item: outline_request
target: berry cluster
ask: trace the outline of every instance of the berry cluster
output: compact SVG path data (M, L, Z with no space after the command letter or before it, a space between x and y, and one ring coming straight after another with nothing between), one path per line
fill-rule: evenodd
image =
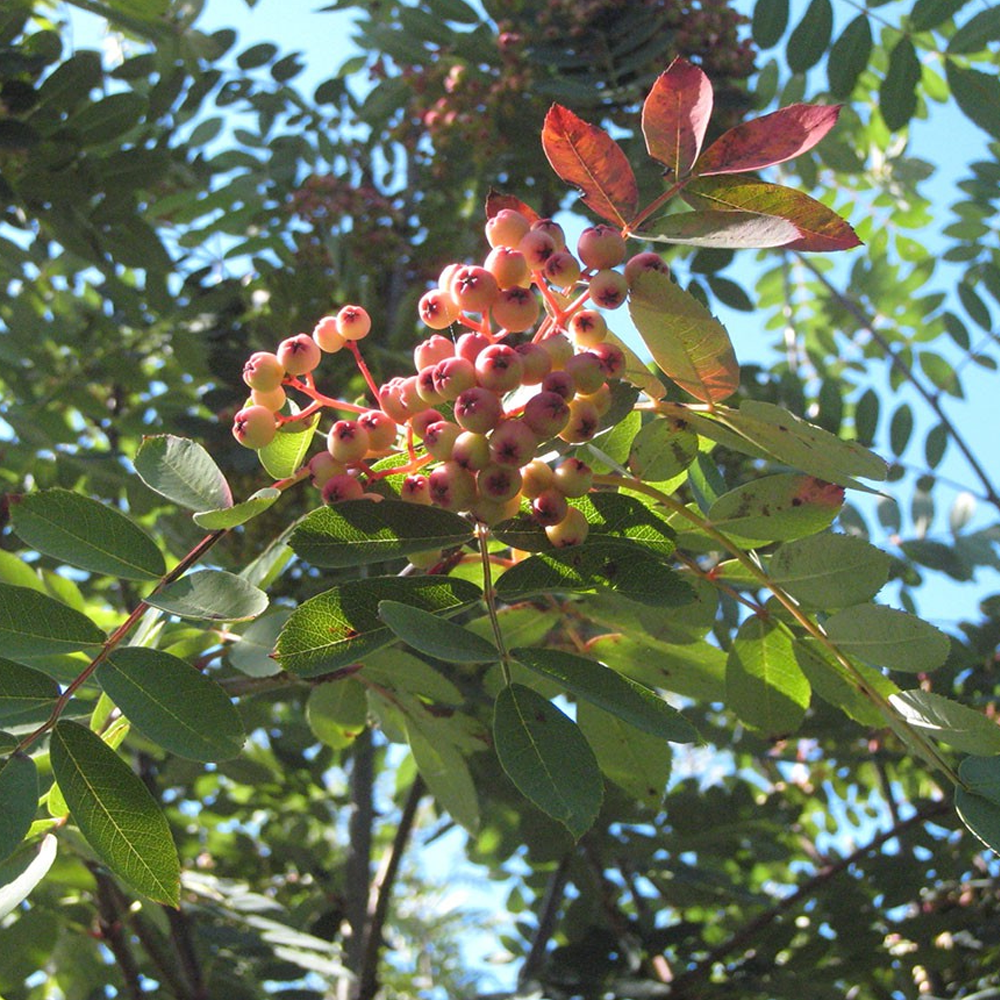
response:
M255 450L268 446L284 423L307 419L326 408L348 413L329 427L325 450L311 459L308 472L327 503L362 498L379 481L393 475L401 500L467 513L486 525L516 515L525 503L554 545L577 544L587 536L587 520L568 501L589 492L594 474L582 460L567 453L595 436L612 403L612 383L624 373L625 359L622 350L609 340L604 310L621 307L637 272L667 267L656 253L639 253L624 264L626 245L619 231L601 224L583 231L574 253L567 249L563 228L519 205L497 209L485 225L491 250L481 265L451 263L419 301L419 318L434 332L414 349L415 374L376 385L361 356L359 342L371 332L371 318L361 306L349 305L319 321L311 335L299 334L281 342L274 353L257 351L247 362L242 375L252 394L235 418L233 433L240 443ZM313 374L323 356L347 349L368 382L374 405L367 407L327 397L318 390ZM311 401L303 408L285 406L289 389ZM382 464L379 460L398 453L400 461ZM560 455L549 462L538 456Z

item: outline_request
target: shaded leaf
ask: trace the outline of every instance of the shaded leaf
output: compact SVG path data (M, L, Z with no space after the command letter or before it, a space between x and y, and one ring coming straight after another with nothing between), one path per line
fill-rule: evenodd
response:
M951 54L971 54L986 50L989 43L1000 39L1000 8L994 7L978 12L957 30L948 42L947 51Z
M662 399L666 392L666 388L660 379L652 372L644 361L620 338L609 330L605 337L605 342L612 344L621 350L625 359L625 368L621 376L622 379L639 389L654 400Z
M54 835L48 833L43 839L36 852L25 853L24 864L11 879L0 887L0 921L16 909L28 896L35 887L47 874L56 857L58 842Z
M950 638L928 623L903 611L876 604L863 604L836 613L823 624L831 639L843 652L874 664L908 672L925 672L934 670L944 662L950 651Z
M686 176L697 159L706 133L713 106L712 86L705 72L684 59L678 57L657 77L644 102L641 115L641 126L649 155L666 165L676 179Z
M783 245L795 250L824 252L850 249L861 244L851 226L833 210L800 191L751 179L720 176L708 180L694 179L683 191L684 199L697 207L721 208L727 212L732 211L759 213L766 217L784 219L796 231Z
M707 518L720 531L743 539L760 542L789 540L813 534L829 526L842 506L844 493L843 488L812 477L793 473L781 473L756 480L725 494L712 504Z
M897 42L890 53L888 69L879 91L879 101L878 106L887 127L893 132L906 127L917 110L917 86L921 77L921 66L912 42L908 37L903 36Z
M267 510L282 496L281 491L271 486L259 490L246 500L231 506L207 511L196 512L193 516L195 523L206 530L212 531L228 529L245 523Z
M78 568L92 572L132 580L158 579L166 570L163 556L150 537L127 517L111 507L85 496L63 489L50 489L21 497L10 506L14 530L25 543L38 551Z
M502 767L519 791L538 808L567 828L575 839L579 839L593 824L598 814L603 796L603 780L593 751L577 726L563 713L535 691L520 684L513 684L502 689L496 700L493 729L494 745Z
M656 271L648 271L639 275L632 287L629 298L630 315L653 358L665 374L691 395L702 401L718 402L732 395L739 386L739 368L731 342L725 329L698 300L675 284L669 275Z
M771 737L785 736L795 731L803 719L810 700L810 686L796 659L791 635L780 623L753 615L741 624L729 653L726 672L727 705L745 724L761 730Z
M366 728L368 717L368 705L365 687L356 680L346 678L314 686L310 692L306 705L306 719L312 732L321 742L335 749L341 749L351 745Z
M936 27L949 19L971 0L916 0L910 13L910 24L914 31L925 31Z
M411 503L388 499L380 501L362 499L339 503L312 511L296 527L290 539L291 546L298 555L313 565L323 567L346 567L379 562L416 552L463 544L473 538L472 523L456 514L436 507L418 507Z
M179 903L180 873L178 856L165 818L147 788L122 759L97 736L79 724L63 720L54 727L51 740L52 768L73 819L90 845L111 870L138 891L154 901L174 906Z
M7 725L17 725L47 715L60 693L59 685L55 680L40 672L9 660L0 658L0 723Z
M636 213L638 202L638 189L634 174L625 154L619 145L601 129L586 122L561 105L554 104L547 114L542 134L543 149L556 174L564 181L580 189L585 204L600 216L623 228Z
M29 588L0 584L0 648L8 657L36 656L64 653L102 646L106 638L105 633L85 615L47 596Z
M477 792L464 753L448 740L437 735L431 725L425 729L409 716L406 723L406 736L418 770L440 807L467 831L473 834L478 833L480 818Z
M870 600L887 582L892 560L888 554L856 536L826 532L783 544L775 553L768 564L768 575L805 607L820 609L843 608Z
M752 20L752 31L753 39L761 49L770 48L777 44L787 28L789 17L789 0L758 0L754 5Z
M774 215L725 209L721 210L708 209L669 215L655 223L650 231L632 234L639 240L723 249L762 248L787 246L801 239L799 229L792 222Z
M449 663L476 663L489 662L499 659L496 647L478 635L461 626L414 607L394 601L381 601L378 607L379 616L399 638L418 651Z
M37 810L39 793L37 770L34 760L24 754L16 754L0 764L0 861L6 860L17 849L28 833Z
M815 146L835 125L840 109L838 105L793 104L772 113L736 126L726 132L702 154L694 168L696 174L702 176L753 171L790 160ZM828 3L828 0L813 0L813 3Z
M832 46L827 62L827 74L830 90L834 96L846 99L851 95L860 75L867 68L873 45L871 28L867 13L861 13L846 26Z
M188 574L162 588L145 600L150 605L178 617L218 621L236 621L252 619L267 609L268 599L264 592L239 576L220 570L205 569Z
M833 12L830 0L812 0L802 18L789 37L786 49L786 56L789 67L793 73L804 73L819 62L830 45L833 25Z
M136 472L149 488L179 505L198 511L212 510L231 506L233 502L231 490L223 474L206 450L193 440L169 435L143 438L134 460Z
M97 679L106 693L138 730L165 749L184 758L201 761L225 760L238 756L247 738L240 715L227 694L217 683L178 657L160 650L140 647L123 647L115 650L97 669Z
M909 724L928 733L935 739L967 753L981 755L1000 754L1000 728L994 720L975 710L935 693L917 689L904 691L891 697L890 701Z
M378 616L379 603L386 600L405 603L431 613L456 612L477 602L482 596L481 590L469 581L436 577L384 577L349 582L304 601L291 615L279 636L276 654L283 668L303 676L315 676L361 660L369 653L395 641L395 635Z
M512 649L510 654L525 666L557 682L576 697L590 702L632 726L659 739L685 743L698 742L698 732L677 710L648 688L594 660L559 650L537 647Z
M960 763L958 774L963 784L955 788L955 805L961 819L971 831L987 846L1000 854L1000 756L970 756Z

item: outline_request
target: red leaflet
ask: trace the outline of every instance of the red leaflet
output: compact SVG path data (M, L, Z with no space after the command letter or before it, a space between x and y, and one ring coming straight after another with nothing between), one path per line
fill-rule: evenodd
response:
M687 175L700 153L713 105L712 85L702 70L683 59L677 57L656 80L642 107L642 128L649 154L666 165L677 179Z
M537 221L540 217L536 211L514 195L504 194L491 188L486 200L485 210L487 219L493 218L499 212L504 209L510 209L518 212L526 217L531 222Z
M683 199L697 209L720 209L726 212L751 212L770 217L778 217L792 223L799 235L782 244L790 249L806 251L836 251L850 249L861 244L852 227L831 209L801 191L752 179L719 176L711 179L694 178L682 192Z
M694 172L699 175L739 173L756 170L792 159L817 144L835 124L841 105L822 105L794 104L762 117L737 126L724 133L700 158L695 165Z
M638 199L638 189L634 174L625 154L618 144L603 130L584 121L564 107L554 104L547 113L542 134L543 149L551 165L560 178L578 188L586 204L601 217L623 228L636 214Z

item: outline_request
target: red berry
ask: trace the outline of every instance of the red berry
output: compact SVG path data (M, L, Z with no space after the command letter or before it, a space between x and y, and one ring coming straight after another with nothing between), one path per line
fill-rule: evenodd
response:
M343 473L333 476L325 482L322 488L322 496L325 503L337 503L345 501L361 499L364 494L364 488L357 478L347 473Z
M535 522L544 527L558 524L564 520L569 508L565 494L555 488L549 488L539 493L532 501L532 511Z
M502 502L517 496L521 487L521 476L518 469L510 466L490 463L477 473L476 480L479 495L484 498Z
M496 393L509 392L520 385L523 368L520 356L513 348L505 344L495 344L483 350L476 358L475 369L479 385Z

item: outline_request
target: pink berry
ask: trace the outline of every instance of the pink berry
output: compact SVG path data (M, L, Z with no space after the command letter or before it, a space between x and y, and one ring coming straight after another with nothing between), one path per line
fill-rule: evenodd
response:
M575 355L567 361L564 370L568 374L572 376L578 394L585 394L596 392L605 381L605 374L602 367L601 359L593 352L587 351Z
M492 305L491 315L494 321L509 332L518 333L530 330L538 320L540 313L540 305L534 294L528 289L517 286L502 290L497 301Z
M404 501L428 506L431 502L430 484L428 478L421 474L409 474L405 479L400 489L400 498Z
M369 451L370 439L367 431L357 420L337 420L327 435L327 449L334 459L345 464L355 463L363 459Z
M427 405L435 405L444 401L444 397L437 387L434 376L436 365L430 365L421 369L416 376L416 388L421 400Z
M466 510L476 497L476 484L474 474L450 461L444 463L428 475L430 497L433 503L447 510Z
M521 213L512 209L502 209L485 222L485 235L491 247L504 246L516 246L520 240L530 229L530 221Z
M630 286L634 283L638 275L647 271L656 271L669 274L669 268L659 254L651 251L646 251L633 256L625 263L624 276L626 283Z
M347 341L358 341L367 336L371 328L371 319L368 313L363 307L355 305L346 305L338 312L336 319L338 332Z
M606 378L618 378L624 373L626 365L625 355L621 349L613 344L606 342L594 346L591 351L598 359L602 370Z
M466 430L482 434L489 433L497 424L503 415L503 407L496 393L482 387L476 386L462 392L456 400L454 407L454 415L456 422Z
M252 405L242 409L235 415L232 430L233 435L239 443L245 447L256 450L266 447L274 439L277 429L274 414L270 409L259 405Z
M583 397L578 396L569 401L570 416L566 427L560 432L559 437L569 443L583 443L592 439L597 433L600 428L600 416L595 405Z
M411 417L409 422L414 434L419 438L423 439L428 429L432 424L444 421L443 415L437 410L432 408L420 410Z
M533 229L525 235L516 246L517 250L522 253L531 269L538 270L544 267L546 261L557 249L555 242L547 233Z
M252 389L258 389L264 391L272 390L280 386L285 374L285 369L275 354L268 352L255 352L247 361L243 370L243 380Z
M599 306L606 309L614 309L619 307L627 300L628 284L625 278L620 272L609 269L602 269L592 276L589 282L590 298Z
M479 496L501 502L509 500L518 495L521 487L521 475L517 468L502 464L490 463L477 473L476 480Z
M483 267L468 265L459 268L452 277L450 291L452 297L461 310L467 312L485 314L498 298L500 291L496 280L492 274Z
M619 231L610 226L600 224L584 230L580 235L577 246L577 253L582 263L590 269L599 270L613 268L619 265L624 259L626 251L626 242Z
M523 421L540 440L546 440L559 434L564 428L569 420L570 410L566 399L560 394L549 391L542 391L529 399L525 405L522 417Z
M395 446L398 431L397 425L390 417L380 410L368 410L358 418L358 422L367 432L369 436L369 446L372 452L382 452Z
M581 269L579 263L571 253L565 250L558 250L547 259L544 266L544 273L547 280L557 288L564 290L570 289L579 279L581 275Z
M538 437L528 425L519 419L504 419L499 422L490 436L490 455L493 462L502 465L519 467L527 464L534 457L538 444Z
M468 333L460 335L456 343L455 355L474 363L478 355L482 350L491 345L492 341L482 333Z
M566 245L565 234L563 228L551 218L541 218L531 224L531 231L544 233L551 238L557 251L563 250Z
M423 323L430 328L436 330L445 329L457 320L460 314L460 310L448 294L440 289L431 289L422 296L418 304L418 313Z
M549 488L539 493L533 500L531 505L534 519L539 525L546 527L558 524L564 520L569 509L568 503L565 494L555 488Z
M542 392L553 393L568 401L576 395L576 384L571 374L564 370L550 372L542 381L541 387Z
M574 314L569 321L568 328L570 335L577 346L583 348L591 348L604 341L608 330L607 323L602 314L596 310L590 309L583 309Z
M465 390L476 385L476 375L474 365L469 359L462 357L452 357L438 363L433 370L433 376L434 386L442 401L453 401Z
M346 465L334 459L328 451L322 451L313 456L309 463L310 477L312 484L320 489L332 476L346 473Z
M587 464L576 458L567 458L554 469L554 484L566 497L575 498L584 496L591 488L593 484L593 471Z
M455 352L455 345L450 339L439 334L435 334L421 342L413 351L415 369L419 370L433 366L446 359L453 357Z
M522 362L522 385L530 386L539 384L551 370L552 359L547 351L538 344L531 342L527 342L514 347Z
M479 471L491 462L491 458L489 440L485 434L479 434L469 431L462 431L454 441L450 457L461 467L474 471Z
M335 353L342 349L346 342L345 338L339 333L336 318L331 316L325 316L317 323L312 333L312 338L324 353Z
M483 350L476 358L475 369L479 385L494 392L501 393L509 392L520 385L523 368L520 356L513 348L505 344L495 344Z
M278 361L289 375L302 375L313 371L317 366L321 358L321 349L312 338L305 334L299 334L282 341L279 345L276 353Z
M460 427L451 421L440 420L431 423L427 426L423 436L423 443L428 453L439 461L445 461L453 458L453 448L457 439L462 432Z
M323 501L329 504L361 499L364 494L364 488L357 478L347 473L332 476L325 482L322 488Z
M485 259L483 266L493 274L501 290L521 286L526 286L530 281L530 269L524 256L520 251L507 246L496 246Z

